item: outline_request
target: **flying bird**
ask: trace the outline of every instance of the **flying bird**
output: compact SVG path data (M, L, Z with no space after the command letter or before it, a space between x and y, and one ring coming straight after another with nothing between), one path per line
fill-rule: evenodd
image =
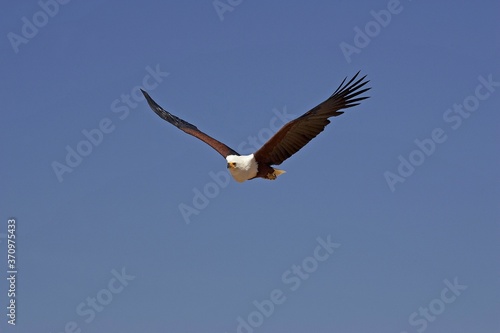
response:
M185 132L199 139L209 145L225 158L227 162L227 167L234 179L238 182L243 182L250 179L259 178L274 180L286 171L272 167L280 164L297 152L315 137L324 130L326 126L330 123L329 118L343 114L342 110L358 105L360 101L369 98L360 95L372 88L363 88L369 81L365 80L366 75L358 79L359 72L345 84L347 78L345 78L334 93L327 99L301 116L287 123L266 142L262 147L252 154L248 155L241 155L231 148L201 131L195 126L165 110L152 99L147 92L141 89L150 107L158 116Z

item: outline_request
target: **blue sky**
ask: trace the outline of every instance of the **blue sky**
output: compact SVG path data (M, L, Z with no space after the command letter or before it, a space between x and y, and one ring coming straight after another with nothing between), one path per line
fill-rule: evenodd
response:
M16 219L16 297L9 297L5 279L0 292L1 332L263 332L499 332L499 166L498 142L500 87L498 1L394 1L184 1L114 2L45 0L6 4L0 14L3 120L0 124L1 169L0 231L1 267L7 277L7 220ZM273 128L319 104L346 78L359 70L371 80L371 98L332 121L326 130L297 154L279 166L288 172L275 181L256 180L240 184L228 178L224 160L212 149L157 118L137 92L142 86L162 106L232 147L247 147L267 139ZM11 298L16 300L16 326L9 325L6 308Z

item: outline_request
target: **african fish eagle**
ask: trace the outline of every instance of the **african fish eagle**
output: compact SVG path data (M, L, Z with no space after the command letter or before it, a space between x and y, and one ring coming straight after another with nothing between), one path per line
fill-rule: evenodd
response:
M273 165L279 165L298 151L321 132L330 122L328 118L343 114L340 110L349 108L358 105L360 101L369 98L359 96L371 88L363 88L369 81L365 80L366 75L358 79L359 71L353 78L346 83L347 78L345 78L334 93L327 99L301 116L287 123L259 149L255 153L248 155L241 155L223 143L202 132L195 126L166 111L153 100L145 91L141 89L151 109L159 116L181 130L205 142L223 156L227 162L227 167L234 179L238 182L243 182L250 179L259 178L274 180L285 171L273 167Z

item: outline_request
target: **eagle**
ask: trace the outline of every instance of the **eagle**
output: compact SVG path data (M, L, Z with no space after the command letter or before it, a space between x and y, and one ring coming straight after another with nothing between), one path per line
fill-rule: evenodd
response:
M272 167L280 164L297 152L324 130L330 122L329 118L343 114L342 110L356 106L361 101L370 97L368 96L359 96L372 88L364 87L369 81L365 80L366 75L358 79L360 71L346 83L347 76L329 98L297 118L287 123L266 142L262 147L252 154L248 155L241 155L225 144L204 133L194 125L166 111L153 100L145 90L141 90L152 110L160 117L186 133L196 137L210 146L225 158L227 162L227 167L232 176L236 181L241 183L248 180L259 178L274 180L286 171Z

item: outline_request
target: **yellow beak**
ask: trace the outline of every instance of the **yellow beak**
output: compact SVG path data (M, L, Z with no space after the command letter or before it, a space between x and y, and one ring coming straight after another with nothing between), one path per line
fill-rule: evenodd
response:
M227 162L227 167L228 169L233 168L237 167L236 166L236 163L234 162L229 162L228 164Z

